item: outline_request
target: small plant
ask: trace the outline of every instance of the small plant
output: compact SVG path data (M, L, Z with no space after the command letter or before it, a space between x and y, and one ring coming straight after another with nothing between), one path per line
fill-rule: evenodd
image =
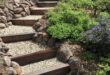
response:
M106 64L99 64L99 67L102 69L98 70L97 69L96 75L110 75L109 71L110 73L110 65Z
M95 60L96 56L95 54L89 51L85 51L83 54L83 56L84 60L88 61Z
M96 75L110 75L110 53L109 55L108 53L106 58L102 57L100 59L100 63L98 64L100 68L96 73Z

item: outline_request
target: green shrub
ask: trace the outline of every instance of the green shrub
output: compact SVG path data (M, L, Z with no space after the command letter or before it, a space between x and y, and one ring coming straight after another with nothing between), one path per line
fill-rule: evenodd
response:
M96 73L96 75L109 75L108 71L110 71L110 54L107 54L107 57L105 59L104 57L100 58L100 63L98 64L100 68Z
M51 11L50 10L48 14L49 18L48 19L50 23L50 27L48 29L48 33L53 37L57 39L63 39L67 38L68 40L68 38L74 40L72 41L76 41L78 42L82 41L84 37L82 36L83 34L83 32L97 24L97 22L88 15L81 9L77 10L74 10L70 8L71 9L68 9L66 3L62 3L64 4L61 4L61 6L59 5L58 4L59 8L58 7L55 9ZM64 30L61 30L62 29Z
M93 6L93 1L91 0L61 0L64 1L70 5L72 5L70 6L74 8L75 6L75 9L82 8L92 8Z
M110 65L106 64L99 64L99 66L101 69L96 71L96 75L108 75L110 74L106 72L110 71Z
M56 12L52 11L50 11L49 14L49 19L48 19L51 25L54 25L60 22L62 18L62 15L60 14L56 14Z
M57 24L49 27L47 31L51 34L49 35L52 35L53 38L61 39L65 39L69 37L71 32L71 26L67 25L69 24L63 23L57 23Z
M101 12L98 16L98 18L97 18L99 22L101 22L102 24L102 22L109 26L110 24L110 14L107 12Z
M84 60L88 61L95 60L96 56L95 54L89 51L85 51L83 54L83 56Z

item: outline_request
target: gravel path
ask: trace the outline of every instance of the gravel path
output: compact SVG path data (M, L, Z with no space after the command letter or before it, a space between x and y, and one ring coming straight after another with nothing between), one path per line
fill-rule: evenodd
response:
M0 29L0 36L10 35L14 34L27 33L35 32L33 28L32 27L24 26L17 26L11 25L13 26L9 26L9 27L4 29Z
M48 47L46 46L42 45L44 46L31 42L33 41L23 41L21 42L17 42L5 44L7 45L8 48L9 46L10 51L9 49L9 53L13 55L13 56L17 56L31 53L38 51L44 50Z
M53 59L50 59L39 62L27 65L22 67L23 73L24 74L36 71L37 70L43 70L43 69L51 67L57 65L64 64L60 62L55 58L51 58Z

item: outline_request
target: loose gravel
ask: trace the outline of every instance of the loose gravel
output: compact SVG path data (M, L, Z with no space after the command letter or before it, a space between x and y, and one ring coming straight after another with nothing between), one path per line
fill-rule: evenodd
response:
M19 26L11 25L13 26L9 26L9 27L4 29L0 29L0 36L13 35L14 34L27 33L35 32L35 31L32 27L24 26Z
M51 59L50 59L39 62L27 65L22 67L23 73L24 74L36 71L36 70L39 71L37 70L42 70L56 65L59 65L64 64L60 62L56 59L58 58L53 58Z
M14 20L37 20L43 17L40 15L34 16L36 15L29 15L31 16L22 17Z
M43 45L38 44L31 41L23 41L21 42L7 43L6 46L9 47L10 51L9 49L9 53L13 56L18 56L26 54L33 53L38 51L45 50L48 48L45 44L45 46Z

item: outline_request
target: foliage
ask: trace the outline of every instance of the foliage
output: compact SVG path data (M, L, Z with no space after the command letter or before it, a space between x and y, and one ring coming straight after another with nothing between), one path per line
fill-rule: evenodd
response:
M103 43L108 41L109 39L109 35L110 35L109 31L110 27L110 14L106 12L101 12L98 17L97 20L101 23L99 25L95 26L92 28L86 31L85 36L86 34L85 38L86 36L86 42L89 41L87 42L96 43ZM108 40L107 41L107 39L108 39Z
M96 75L109 75L110 73L110 55L107 56L109 57L99 59L102 60L99 62L102 62L98 64L101 69L96 72Z
M58 23L55 25L51 26L48 28L48 32L49 32L51 36L52 34L52 37L60 39L64 39L68 38L71 32L71 26L67 25L69 24L63 23Z
M61 0L64 1L70 5L72 5L70 6L76 9L83 8L88 8L86 9L90 8L93 8L93 1L91 0L68 0L70 1L66 0Z
M97 20L102 24L108 25L107 26L107 28L110 28L110 14L106 12L101 12L98 17Z
M110 3L110 0L61 0L64 2L68 3L70 5L72 5L70 6L74 9L77 9L82 8L80 9L91 10L89 11L93 12L94 16L96 17L98 13L99 15L100 11L107 11L108 10L107 7L109 7Z
M89 61L94 60L96 57L97 56L93 53L89 51L85 51L83 54L83 56L84 60Z
M101 10L106 10L107 6L110 5L110 0L93 0L94 4L93 7L94 5L94 9Z
M97 24L97 22L87 14L84 10L80 9L72 9L70 4L69 6L68 3L62 2L64 3L59 3L57 7L54 9L50 11L49 10L48 16L49 18L48 19L50 23L50 25L53 25L51 26L50 26L48 30L47 30L50 35L52 35L53 38L61 39L70 38L68 39L73 39L75 41L82 41L83 37L83 35L82 37L83 32ZM64 32L67 32L66 28L68 24L68 28L70 28L69 32L68 33L68 34ZM63 31L59 30L61 27ZM57 25L59 24L60 26ZM67 25L64 25L65 24ZM55 29L57 30L54 30Z

